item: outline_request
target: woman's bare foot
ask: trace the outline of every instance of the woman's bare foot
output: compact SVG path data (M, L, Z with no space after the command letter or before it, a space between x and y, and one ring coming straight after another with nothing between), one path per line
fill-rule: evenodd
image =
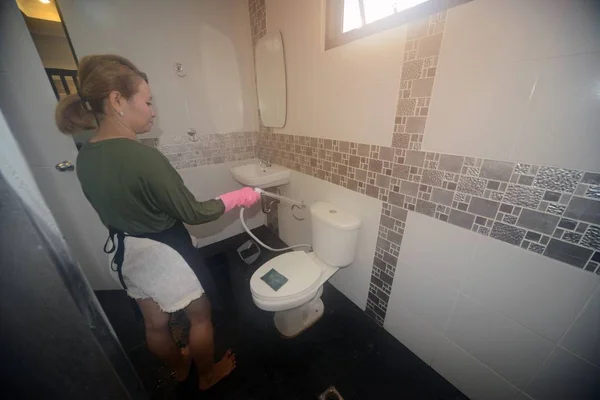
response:
M175 373L175 379L179 382L183 382L188 378L190 370L192 359L189 347L185 346L187 347L182 348L181 351L182 359L182 363L180 367L176 368Z
M236 366L236 362L235 355L230 348L220 361L214 364L213 368L211 372L200 377L200 382L199 386L200 390L207 390L213 386L232 372Z

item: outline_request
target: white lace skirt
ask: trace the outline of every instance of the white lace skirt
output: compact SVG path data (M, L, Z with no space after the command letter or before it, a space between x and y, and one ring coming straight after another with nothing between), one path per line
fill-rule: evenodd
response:
M125 251L122 272L128 295L135 299L143 299L150 298L157 302L162 310L170 313L183 309L194 300L200 298L204 292L201 284L194 272L180 254L169 246L165 244L149 239L126 236L125 241ZM118 273L111 269L112 276L119 282ZM112 260L114 254L110 254L110 260Z

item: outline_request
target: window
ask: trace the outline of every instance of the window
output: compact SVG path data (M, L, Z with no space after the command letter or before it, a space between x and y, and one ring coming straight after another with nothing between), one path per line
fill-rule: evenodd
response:
M457 5L472 0L326 0L326 50L390 28L396 27L411 21L417 20Z

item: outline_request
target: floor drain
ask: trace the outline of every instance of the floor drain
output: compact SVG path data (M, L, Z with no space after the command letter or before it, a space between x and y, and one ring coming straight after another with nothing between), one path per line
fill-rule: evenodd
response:
M319 396L319 400L343 400L343 398L339 393L335 387L331 386L324 392Z

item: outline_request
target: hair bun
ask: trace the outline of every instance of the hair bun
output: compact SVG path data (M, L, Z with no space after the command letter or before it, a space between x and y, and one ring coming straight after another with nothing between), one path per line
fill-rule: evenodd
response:
M70 94L60 100L56 108L55 114L55 118L58 129L65 134L74 134L83 130L95 129L96 125L96 120L93 112L85 106L84 98L81 97L77 94Z
M130 61L123 57L116 55L107 54L105 55L91 55L82 58L79 65L78 72L80 87L80 93L85 93L85 96L80 94L71 94L60 100L56 108L55 115L56 123L60 131L66 134L72 134L84 130L94 129L97 125L96 119L104 114L105 101L111 92L118 91L127 100L137 93L141 78L147 82L147 76L142 72Z

